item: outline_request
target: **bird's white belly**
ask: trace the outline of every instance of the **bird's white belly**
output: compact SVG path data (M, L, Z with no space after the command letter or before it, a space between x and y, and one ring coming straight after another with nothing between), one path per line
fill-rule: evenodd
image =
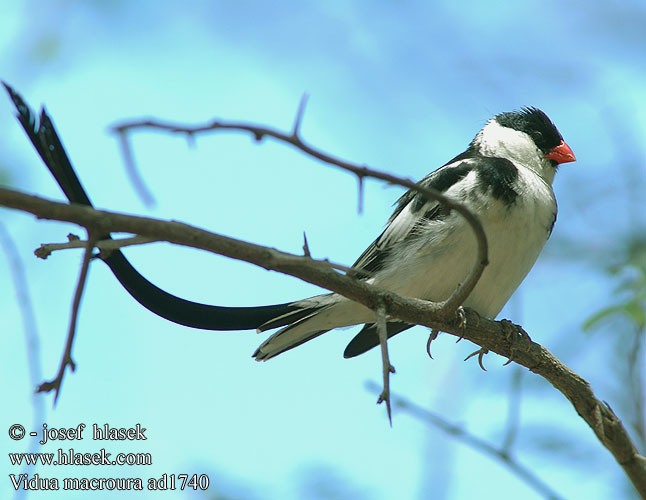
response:
M473 308L484 316L492 318L496 316L531 269L549 236L556 208L551 188L545 183L528 182L521 185L524 190L510 207L490 197L489 205L478 212L487 238L489 262L476 286L463 305ZM401 294L436 301L446 300L466 277L473 266L476 256L476 241L472 229L460 215L454 213L444 221L430 221L428 235L428 241L420 241L414 248L402 247L401 254L392 256L398 263L391 273L386 273L375 280L374 284Z

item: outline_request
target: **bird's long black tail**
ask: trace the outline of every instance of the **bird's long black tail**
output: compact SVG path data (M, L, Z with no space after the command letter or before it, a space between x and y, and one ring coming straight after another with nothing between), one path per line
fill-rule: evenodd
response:
M102 259L110 268L119 281L135 300L154 313L168 320L185 326L208 330L237 330L254 329L270 320L300 309L290 303L255 307L226 307L207 305L182 299L160 289L141 275L130 263L120 251L114 251L107 257ZM22 98L7 83L3 83L18 111L17 117L33 145L70 202L91 206L92 205L74 170L50 118L43 107L39 120ZM102 237L108 240L111 235L107 234Z

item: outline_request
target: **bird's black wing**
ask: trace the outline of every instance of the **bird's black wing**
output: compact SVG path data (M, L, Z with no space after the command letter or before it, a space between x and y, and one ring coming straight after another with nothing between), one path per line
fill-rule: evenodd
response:
M415 237L421 225L428 221L445 217L448 213L438 201L428 199L415 190L409 190L395 202L396 207L381 235L365 250L352 267L363 270L370 274L374 274L383 268L390 253L396 244L403 240ZM465 177L474 168L469 160L472 156L469 149L440 168L430 173L419 182L420 186L432 188L442 193L446 192L449 188Z
M288 303L255 307L222 307L203 304L179 298L159 288L142 276L130 263L121 251L114 251L109 256L102 259L110 268L117 279L136 301L154 313L168 320L189 327L210 330L239 330L254 329L272 319L300 309ZM14 91L9 85L2 82L17 109L17 117L33 145L70 202L88 206L92 205L72 166L67 154L46 111L42 108L39 120L19 94ZM111 235L107 234L102 237L108 240Z
M400 241L416 237L419 228L428 221L440 219L448 215L448 211L440 204L433 200L429 200L420 193L409 189L396 203L396 207L383 232L364 252L353 266L370 274L377 273L386 266L391 252ZM443 193L466 176L473 169L473 165L470 161L475 155L474 151L470 148L440 168L432 172L419 182L421 186L433 188ZM379 345L376 325L371 323L365 325L361 331L353 338L344 351L344 358L350 358L359 355ZM413 326L407 323L398 321L387 322L387 334L389 338Z

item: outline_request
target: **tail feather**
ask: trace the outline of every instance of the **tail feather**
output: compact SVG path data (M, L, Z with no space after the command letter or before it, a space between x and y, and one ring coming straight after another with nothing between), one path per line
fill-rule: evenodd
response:
M312 317L314 313L324 306L309 306L305 308L299 308L298 306L299 302L290 303L295 309L282 314L276 315L256 328L258 333L259 333L283 326L290 326L295 325L298 321Z
M379 340L377 332L377 328L375 323L368 324L365 324L363 328L351 341L347 346L344 352L344 358L351 358L362 354L379 345ZM387 339L403 331L412 327L413 325L402 322L388 322L386 326L387 332Z
M133 298L150 311L170 321L189 327L207 330L239 330L256 329L262 331L285 326L266 340L253 354L256 360L266 360L302 344L332 329L371 321L375 314L365 307L334 294L325 295L291 303L254 307L221 307L189 301L175 296L159 288L145 278L135 269L118 249L107 256L99 256L109 267L120 283ZM76 174L52 121L43 108L38 118L18 93L6 83L2 82L17 110L17 117L34 147L70 202L93 206ZM362 353L378 344L373 324L367 324L348 346L344 357L351 357ZM389 337L411 326L401 323L388 323ZM110 239L111 235L105 234L101 239Z
M142 276L120 251L115 251L106 257L99 256L110 268L117 279L133 298L150 311L170 321L189 327L208 330L241 330L254 329L272 319L299 309L287 303L268 306L250 307L220 307L189 301L175 296L159 288ZM39 119L17 92L6 83L2 82L17 110L17 117L34 147L70 202L93 206L73 167L51 120L43 108ZM101 237L108 240L111 236L107 234Z
M329 317L329 310L339 303L346 300L335 294L328 294L292 303L292 306L300 308L292 312L278 316L260 326L257 331L261 332L281 326L285 326L272 335L260 345L252 355L257 361L265 361L317 337L335 327L326 322L326 318Z
M332 329L350 326L363 323L374 318L374 312L362 305L336 294L328 294L293 303L292 306L303 308L299 313L285 315L283 319L268 322L269 327L277 326L281 323L287 325L271 336L254 352L253 357L257 360L267 360L304 343ZM294 321L290 321L290 317L299 317Z
M257 348L252 356L257 361L266 361L278 355L301 345L325 333L330 330L308 330L301 334L294 332L298 327L315 317L316 312L314 312L288 325L272 335Z
M20 95L6 83L2 82L18 112L17 117L31 142L41 158L54 177L57 182L70 202L93 206L90 201L74 170L52 122L44 108L41 111L39 120Z

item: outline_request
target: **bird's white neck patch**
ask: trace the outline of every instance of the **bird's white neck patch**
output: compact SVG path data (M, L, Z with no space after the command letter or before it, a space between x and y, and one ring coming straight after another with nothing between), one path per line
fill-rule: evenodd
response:
M503 126L497 123L495 119L491 119L478 134L475 139L475 144L483 155L488 156L505 158L530 169L539 175L551 185L555 174L555 169L545 155L535 144L531 137L526 133Z

